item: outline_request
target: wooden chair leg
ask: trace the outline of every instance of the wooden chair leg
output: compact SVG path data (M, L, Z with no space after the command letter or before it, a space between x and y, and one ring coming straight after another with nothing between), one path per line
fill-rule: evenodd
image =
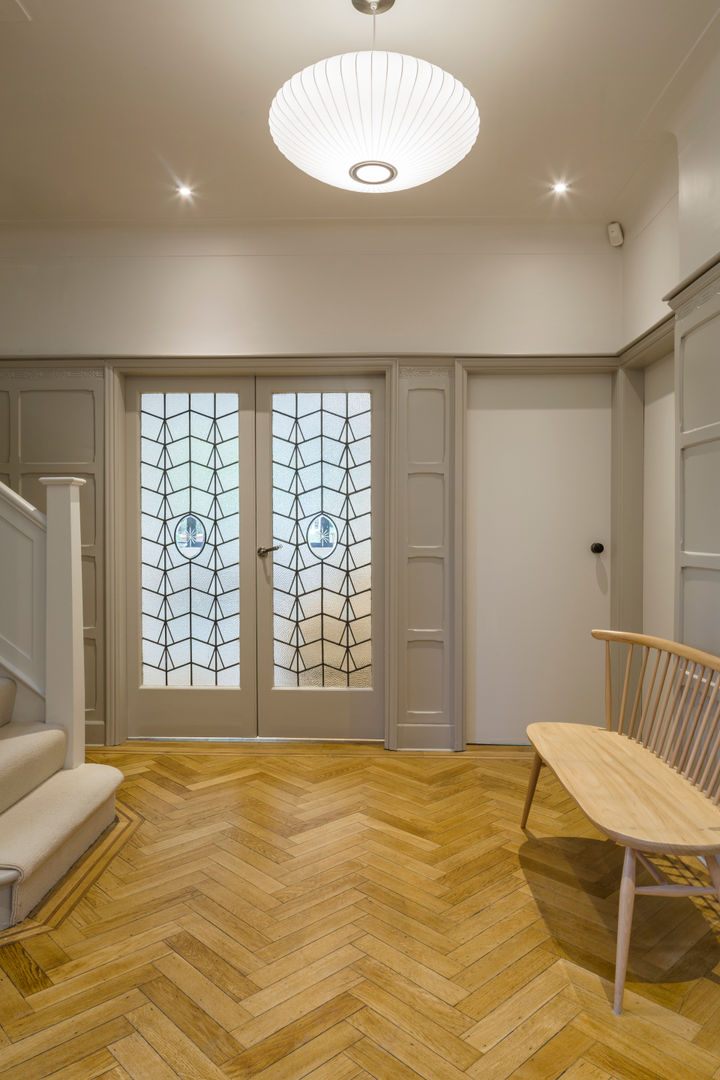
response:
M617 1015L621 1015L629 949L635 892L636 862L636 854L634 850L626 847L620 888L616 959L614 1001L613 1012Z
M718 899L720 899L720 858L715 854L709 854L705 859L712 883L718 894Z
M541 766L543 762L538 752L536 751L529 779L527 792L522 815L521 824L521 828L525 828L533 799Z

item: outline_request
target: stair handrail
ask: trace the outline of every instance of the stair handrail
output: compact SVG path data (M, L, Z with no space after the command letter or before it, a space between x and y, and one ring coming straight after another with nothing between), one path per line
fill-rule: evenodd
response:
M0 677L4 676L11 678L15 681L22 684L40 698L45 699L45 692L43 687L6 658L0 655Z
M42 512L12 489L2 482L0 482L0 500L17 511L44 533L47 529L47 521L46 517Z

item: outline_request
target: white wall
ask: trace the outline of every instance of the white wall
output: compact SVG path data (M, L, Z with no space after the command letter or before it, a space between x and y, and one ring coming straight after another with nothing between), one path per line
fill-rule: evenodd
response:
M672 354L645 368L644 433L644 494L643 537L644 561L643 588L643 629L645 633L672 639L674 635L675 552L675 417L674 362Z
M608 246L603 226L316 224L294 226L169 230L97 229L5 230L0 261L0 356L213 355L417 354L610 353L622 346L622 257Z
M682 280L720 252L720 96L720 56L716 56L707 66L686 97L685 103L673 119L673 129L677 137L679 166L679 276Z
M668 136L649 148L643 166L632 179L618 202L618 215L624 228L625 242L623 249L623 343L627 344L639 337L671 311L662 298L679 282L678 231L678 177L677 150L674 137Z

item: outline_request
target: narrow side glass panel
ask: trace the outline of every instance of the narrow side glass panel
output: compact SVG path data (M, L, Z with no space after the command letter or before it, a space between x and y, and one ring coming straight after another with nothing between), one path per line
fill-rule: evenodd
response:
M141 394L141 485L142 683L146 686L240 686L239 626L239 564L238 399L236 394L152 394Z
M372 687L371 598L371 394L367 393L285 393L273 395L273 543L281 545L273 561L274 687L351 688Z

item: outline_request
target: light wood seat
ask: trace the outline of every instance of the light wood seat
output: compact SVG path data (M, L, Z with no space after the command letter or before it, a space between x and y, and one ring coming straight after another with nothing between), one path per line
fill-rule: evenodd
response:
M593 630L593 636L606 642L606 729L571 723L538 723L528 726L528 737L536 750L522 818L525 828L541 765L547 764L587 816L600 831L626 848L620 891L614 1005L614 1012L621 1013L635 893L675 896L708 895L720 897L720 658L674 642L638 634ZM644 853L699 856L710 874L710 885L670 884ZM627 651L621 692L613 693L611 642ZM638 887L635 882L637 860L646 867L657 884Z
M622 845L648 852L683 854L710 854L720 849L720 809L688 781L642 745L615 732L589 726L558 723L536 723L528 727L528 737L543 760L549 763L558 779L591 821L605 834Z

